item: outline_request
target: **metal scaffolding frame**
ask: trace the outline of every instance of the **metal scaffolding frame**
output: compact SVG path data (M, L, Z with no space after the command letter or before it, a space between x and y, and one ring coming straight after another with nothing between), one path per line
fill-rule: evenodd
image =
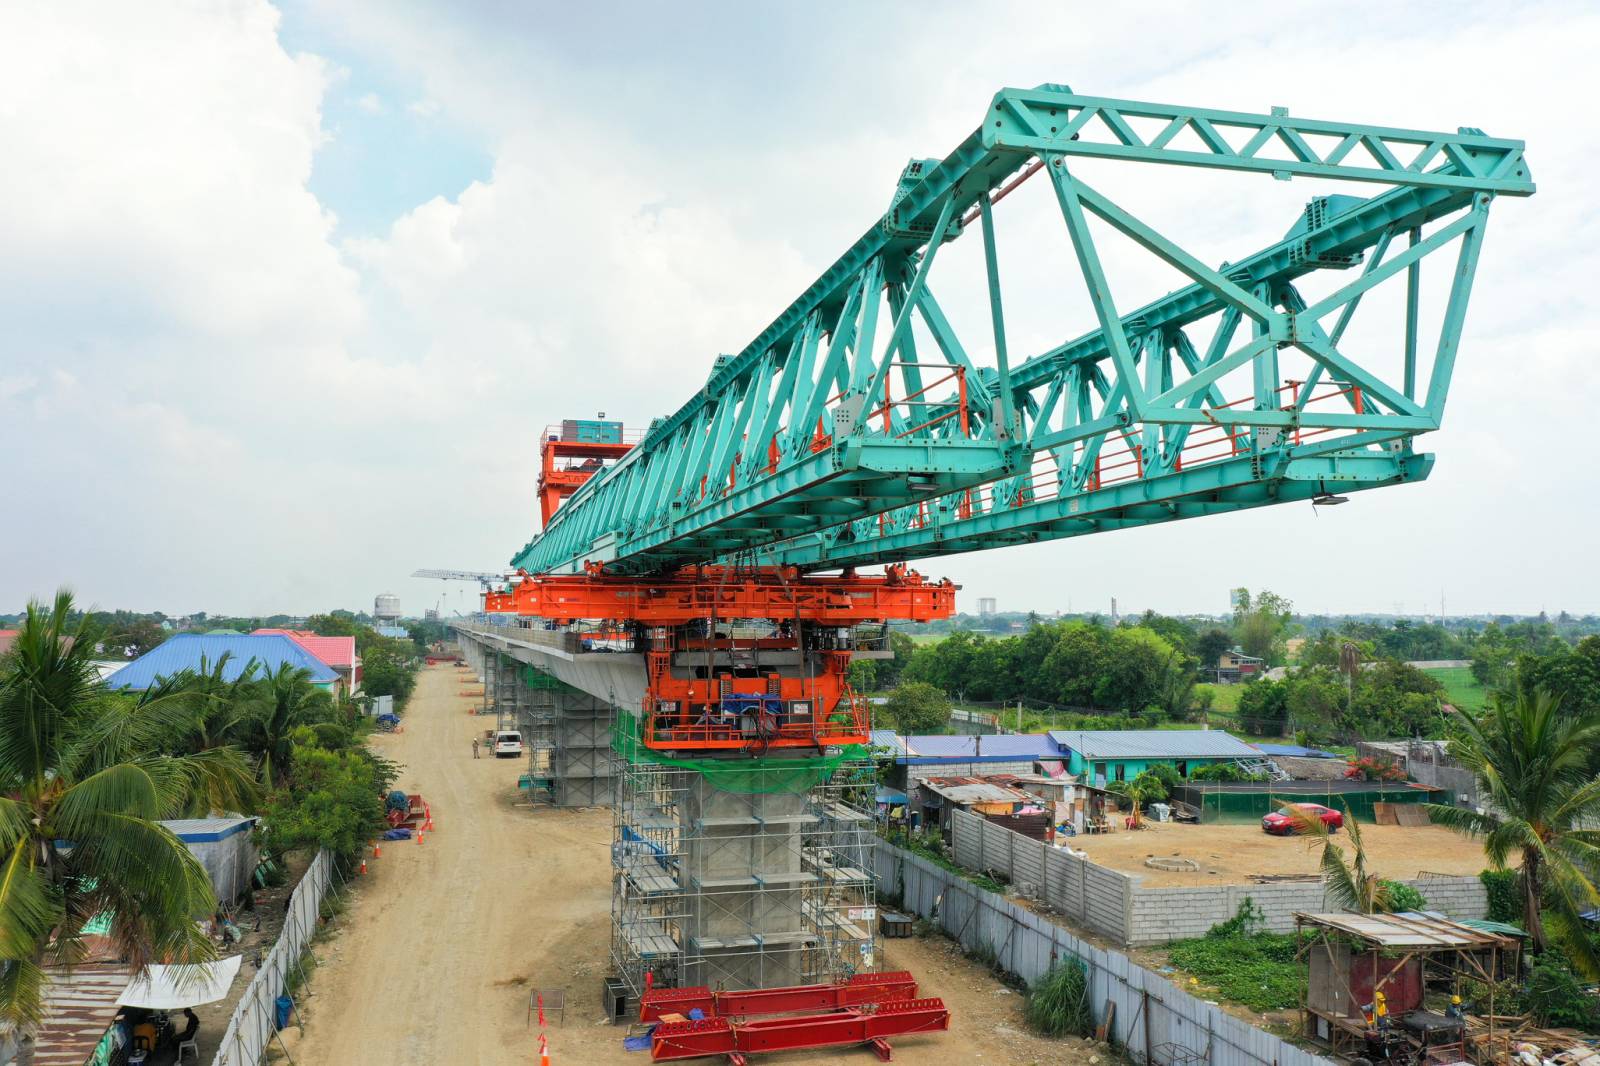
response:
M645 972L652 971L656 986L767 987L836 980L878 968L875 892L870 873L871 814L875 781L871 760L845 760L810 788L784 792L778 774L794 774L792 769L764 770L743 758L727 760L727 781L716 770L688 769L659 762L618 760L613 807L612 967L633 999L643 993Z

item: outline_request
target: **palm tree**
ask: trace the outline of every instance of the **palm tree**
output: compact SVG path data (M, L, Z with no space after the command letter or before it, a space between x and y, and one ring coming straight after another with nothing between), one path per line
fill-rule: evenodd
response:
M1359 826L1350 811L1348 804L1344 805L1344 824L1349 834L1352 852L1348 860L1342 847L1334 842L1329 828L1320 817L1290 803L1287 810L1297 832L1308 837L1309 846L1322 850L1320 865L1325 895L1334 905L1355 913L1370 914L1385 912L1392 908L1388 884L1370 869Z
M292 749L290 734L294 728L322 719L318 709L324 706L324 695L312 684L310 670L283 662L276 671L267 673L262 679L263 697L258 713L251 723L249 745L260 757L260 779L269 788L280 783L287 771Z
M186 713L184 707L159 699L136 702L105 691L91 662L97 635L83 616L74 621L72 595L62 590L50 606L32 601L11 649L0 661L0 1018L23 1034L20 1063L33 1060L31 1031L41 1017L46 964L71 967L83 958L82 929L93 918L110 916L110 936L130 963L202 961L214 957L214 948L195 921L216 906L205 870L160 820L185 810L196 799L210 809L248 809L254 795L247 764L237 753L225 748L175 756L152 753Z
M262 699L259 682L261 664L252 657L232 680L226 676L233 658L230 652L225 652L213 662L203 655L198 670L185 670L169 677L159 678L154 694L162 698L170 695L188 709L180 743L182 749L202 751L235 744L241 740L249 721L259 712Z
M1433 804L1427 807L1434 822L1481 841L1493 869L1504 871L1519 859L1524 924L1537 953L1547 949L1553 932L1574 960L1590 977L1600 976L1600 956L1583 932L1582 913L1600 904L1594 880L1600 863L1600 803L1600 779L1589 773L1589 762L1600 739L1600 711L1581 709L1565 714L1558 699L1543 691L1498 701L1495 710L1482 716L1458 710L1459 739L1452 743L1452 755L1476 774L1484 812Z
M1355 677L1360 668L1361 659L1360 648L1353 642L1346 640L1340 646L1338 669L1344 676L1347 690L1346 715L1350 716L1353 700L1353 686Z

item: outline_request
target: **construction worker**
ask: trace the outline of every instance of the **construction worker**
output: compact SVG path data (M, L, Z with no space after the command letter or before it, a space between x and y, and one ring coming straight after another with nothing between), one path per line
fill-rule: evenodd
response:
M1460 994L1452 994L1449 1005L1445 1013L1447 1018L1456 1019L1464 1019L1465 1011Z
M472 747L473 759L479 759L480 740L475 736L472 741Z

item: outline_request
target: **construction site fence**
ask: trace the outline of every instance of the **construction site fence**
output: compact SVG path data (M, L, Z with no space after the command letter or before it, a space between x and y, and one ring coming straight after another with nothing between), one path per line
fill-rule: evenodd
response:
M276 1001L288 986L292 973L300 969L302 955L315 934L323 900L331 888L334 875L333 856L325 850L319 850L289 898L284 923L277 940L265 957L235 1009L213 1060L213 1066L259 1066L278 1030Z
M971 954L984 958L1031 985L1059 964L1077 963L1085 969L1091 1010L1096 1026L1107 1024L1107 1039L1124 1051L1130 1061L1151 1066L1333 1066L1333 1062L1287 1042L1189 994L1164 977L1137 964L1119 951L1097 947L996 893L979 888L961 876L888 843L880 842L875 854L875 873L881 900L898 899L904 909L934 923Z

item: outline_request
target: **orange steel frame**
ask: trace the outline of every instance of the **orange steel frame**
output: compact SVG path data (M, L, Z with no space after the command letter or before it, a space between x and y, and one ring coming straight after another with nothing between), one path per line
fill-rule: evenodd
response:
M630 443L605 443L562 440L547 431L541 450L541 470L538 488L542 524L547 525L561 503L576 492L587 480L603 469L606 462L622 458L634 445ZM558 465L562 459L586 459L596 461L588 468Z
M648 669L643 742L647 747L665 750L768 750L868 743L870 724L867 704L850 689L846 676L852 655L851 626L896 620L924 622L952 616L957 587L947 580L932 581L898 564L879 575L802 576L792 568L691 567L660 577L611 577L595 566L585 575L520 575L506 590L485 593L486 612L537 617L602 640L631 636ZM719 652L727 662L735 651L747 652L757 664L762 653L801 652L799 675L723 668L716 663ZM762 619L777 627L775 636L729 637L721 626L747 619ZM684 652L694 666L698 652L706 655L704 674L673 676L673 656ZM684 631L698 622L706 625L700 634Z

